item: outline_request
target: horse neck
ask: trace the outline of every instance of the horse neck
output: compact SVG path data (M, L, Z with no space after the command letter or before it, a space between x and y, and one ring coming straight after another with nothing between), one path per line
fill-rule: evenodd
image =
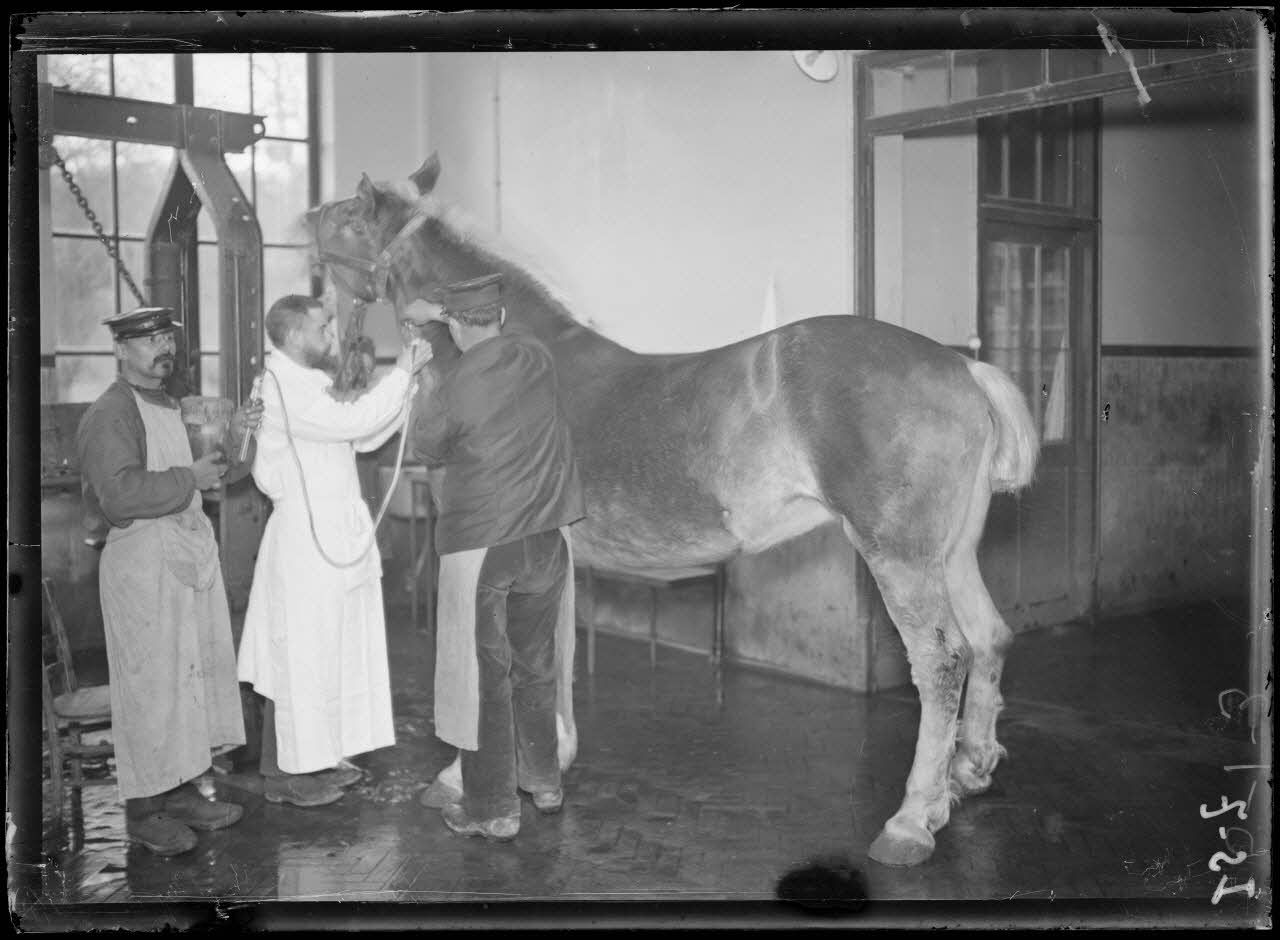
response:
M432 256L440 262L434 272L435 278L424 277L413 262L405 285L412 298L421 297L427 300L428 286L434 279L449 282L473 278L492 273L502 273L504 295L508 298L507 313L510 322L525 328L554 350L559 347L572 345L575 356L580 352L617 361L624 361L640 355L609 339L574 318L567 309L536 277L523 267L480 246L460 241L455 244L440 244L433 241L431 251L421 253L413 258ZM425 241L426 233L421 233L418 238Z

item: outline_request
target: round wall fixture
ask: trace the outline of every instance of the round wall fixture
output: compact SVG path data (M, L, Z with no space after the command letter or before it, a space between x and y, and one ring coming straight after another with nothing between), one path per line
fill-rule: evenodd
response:
M810 78L822 82L830 81L835 77L838 71L839 61L837 53L829 50L802 50L791 53L798 67Z

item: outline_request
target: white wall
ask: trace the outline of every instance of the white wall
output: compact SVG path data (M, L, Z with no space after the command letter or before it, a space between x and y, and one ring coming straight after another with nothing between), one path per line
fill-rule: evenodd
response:
M820 84L802 75L787 52L325 55L331 120L325 139L332 152L325 176L326 198L352 192L362 170L374 178L406 177L434 147L444 166L437 190L534 262L573 301L576 314L613 338L641 351L686 351L731 342L758 331L772 275L779 322L852 310L851 79L847 62L834 82Z
M522 245L534 245L583 311L610 337L641 351L684 351L728 343L758 331L770 277L775 279L779 322L852 310L851 153L851 86L847 64L838 79L824 85L802 75L787 52L621 53L523 54L501 57L500 130L503 234Z
M1256 272L1259 261L1256 123L1249 95L1231 94L1231 83L1248 90L1253 76L1152 89L1153 102L1142 110L1130 94L1104 98L1100 158L1100 317L1102 345L1246 346L1258 344L1260 307Z

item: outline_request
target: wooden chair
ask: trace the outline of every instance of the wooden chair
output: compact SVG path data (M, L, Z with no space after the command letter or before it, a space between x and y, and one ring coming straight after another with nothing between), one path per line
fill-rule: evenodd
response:
M595 650L595 581L601 579L640 585L648 588L650 593L650 610L649 639L651 668L656 666L658 595L659 589L708 580L713 581L715 610L709 656L712 663L718 667L723 655L725 599L727 586L726 568L723 564L664 570L625 571L583 567L588 598L588 612L586 616L588 634L587 667L588 674L594 674Z
M110 690L108 685L80 687L77 679L65 628L50 578L42 578L42 587L48 630L42 635L43 657L42 680L43 714L49 757L50 777L59 820L64 806L64 790L69 787L78 792L86 783L82 765L87 761L104 763L115 754L112 743L87 743L82 739L89 733L109 730L111 726ZM113 782L114 778L108 775L101 782Z

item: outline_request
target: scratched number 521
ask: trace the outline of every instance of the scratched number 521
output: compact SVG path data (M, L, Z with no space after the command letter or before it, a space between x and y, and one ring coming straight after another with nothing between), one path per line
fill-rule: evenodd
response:
M1223 874L1210 902L1216 906L1225 895L1244 891L1249 899L1255 896L1255 882L1251 876L1246 882L1227 887L1229 875ZM1239 820L1247 820L1246 808L1247 800L1239 800L1228 802L1227 797L1223 795L1221 808L1210 811L1205 803L1200 805L1199 810L1202 818L1209 819L1235 809ZM1248 853L1242 850L1233 856L1221 851L1215 852L1208 863L1210 870L1216 873L1222 871L1221 864L1239 865L1248 857ZM1226 843L1228 836L1227 827L1219 827L1219 835Z

